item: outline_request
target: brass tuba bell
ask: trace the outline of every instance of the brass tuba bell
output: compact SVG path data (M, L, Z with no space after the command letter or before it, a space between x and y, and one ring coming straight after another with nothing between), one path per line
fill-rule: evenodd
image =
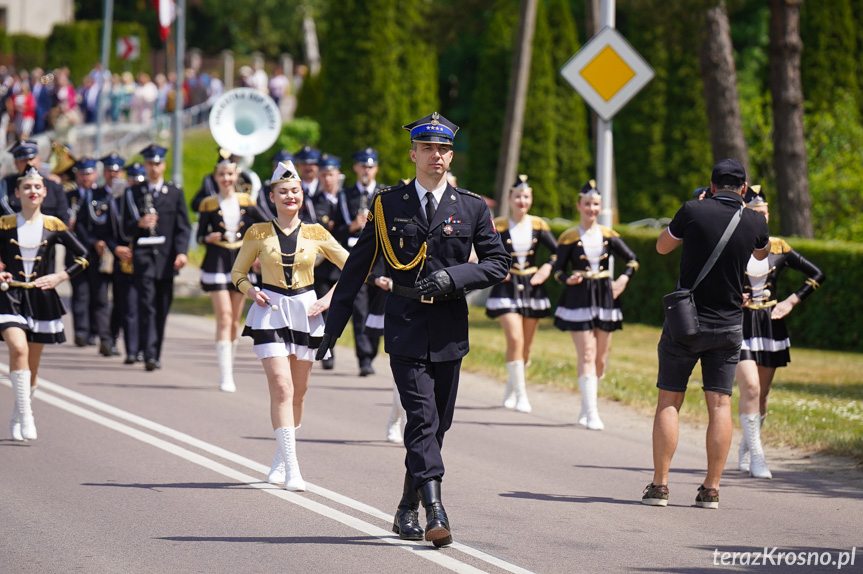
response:
M52 153L49 160L51 170L51 174L58 175L64 173L73 167L76 161L68 147L58 142L52 142Z

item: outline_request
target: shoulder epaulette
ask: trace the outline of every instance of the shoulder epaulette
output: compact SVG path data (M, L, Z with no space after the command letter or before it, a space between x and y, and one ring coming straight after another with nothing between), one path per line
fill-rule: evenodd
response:
M273 226L271 222L255 223L250 227L246 233L246 238L257 240L261 240L271 236L273 234L274 230Z
M509 229L509 217L499 217L494 219L494 225L498 232L503 232Z
M240 207L246 207L253 206L257 205L254 199L247 193L238 193L238 200Z
M770 240L770 254L781 254L790 252L792 249L788 243L784 239L771 237Z
M182 186L175 183L176 182L171 181L170 182L166 182L166 185L172 186L178 190L182 191Z
M601 231L604 238L616 237L620 237L620 234L615 231L611 228L600 226Z
M64 222L58 218L51 216L47 215L43 215L43 224L44 228L50 231L66 231L68 228Z
M17 227L17 214L13 214L0 217L0 229L5 230L13 229Z
M301 236L304 238L316 241L326 241L330 236L330 234L324 227L317 223L311 224L301 223Z
M559 245L568 245L577 242L580 238L580 232L577 226L572 228L568 229L562 233L558 240Z
M471 196L484 201L485 199L484 197L480 195L465 189L455 187L454 189L461 194Z
M547 222L543 219L535 216L531 216L532 228L536 230L546 231L550 231L550 227Z
M211 212L219 210L218 196L209 196L204 198L199 205L199 212Z
M377 193L387 193L401 188L405 186L406 184L405 182L401 182L393 186L385 187L381 188Z

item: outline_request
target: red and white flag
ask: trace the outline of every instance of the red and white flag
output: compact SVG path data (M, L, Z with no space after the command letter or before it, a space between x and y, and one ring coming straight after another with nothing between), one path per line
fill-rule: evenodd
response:
M176 18L176 5L174 0L153 0L158 16L160 31L160 36L163 41L166 41L169 35L171 25Z

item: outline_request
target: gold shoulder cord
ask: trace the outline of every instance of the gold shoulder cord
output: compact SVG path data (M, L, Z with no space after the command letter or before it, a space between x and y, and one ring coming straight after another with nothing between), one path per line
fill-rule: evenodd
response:
M376 221L376 236L383 245L383 253L386 260L390 266L397 270L402 271L412 270L419 265L421 270L426 259L427 246L427 242L424 242L415 258L410 263L404 264L399 262L394 252L388 236L383 210L382 203L379 198L375 203L374 218Z

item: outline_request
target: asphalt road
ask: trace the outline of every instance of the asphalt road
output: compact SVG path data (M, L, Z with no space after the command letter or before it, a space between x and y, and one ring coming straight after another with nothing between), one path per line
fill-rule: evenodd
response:
M377 375L359 379L352 350L339 347L335 371L314 370L297 448L307 493L289 493L263 482L276 446L269 422L266 380L247 339L241 343L236 370L237 394L219 392L212 320L183 316L170 317L162 370L152 373L68 344L46 348L40 375L44 379L33 403L40 438L22 444L11 441L4 421L0 437L0 572L50 573L421 572L834 572L863 572L863 491L858 471L812 472L812 460L773 462L774 480L754 480L740 474L731 460L722 482L720 510L699 509L692 504L704 472L703 429L685 429L673 465L667 509L640 505L641 492L652 476L650 417L605 401L600 406L607 430L595 433L575 426L579 396L552 390L530 389L535 412L523 415L498 407L503 383L464 374L454 424L446 439L443 495L457 544L439 551L424 543L402 542L389 531L403 477L404 448L384 441L391 396L387 358L376 361ZM5 422L12 404L4 345L0 354L0 402Z

